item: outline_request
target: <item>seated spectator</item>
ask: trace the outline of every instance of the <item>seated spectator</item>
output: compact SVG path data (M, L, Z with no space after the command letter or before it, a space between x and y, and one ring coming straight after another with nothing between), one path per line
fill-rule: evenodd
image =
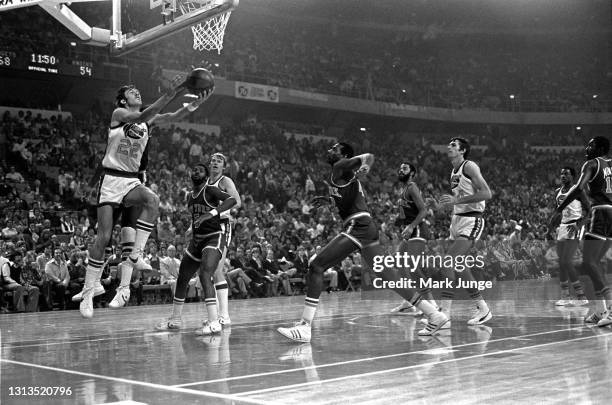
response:
M234 283L240 286L240 279L245 282L248 290L252 295L257 296L260 294L264 287L263 283L259 283L250 278L247 274L248 265L245 263L244 256L244 249L239 247L235 252L230 252L230 270L227 272L228 276L228 284ZM240 292L243 292L242 288Z
M70 279L68 287L69 295L71 297L76 294L77 294L83 289L85 280L86 266L85 262L86 258L86 252L78 252L72 251L69 256L69 260L67 262L67 266Z
M176 256L176 247L173 245L169 245L167 249L167 256L160 259L160 269L161 277L160 281L162 285L166 284L170 285L173 297L175 290L176 282L178 278L180 264L180 260Z
M282 270L279 262L275 259L273 250L268 248L266 258L263 263L263 266L266 271L274 277L275 281L281 285L286 296L292 295L288 274ZM274 296L278 296L278 289L275 289L272 291Z
M258 245L251 249L251 257L247 265L245 272L255 283L262 284L264 287L256 289L260 297L271 296L275 285L278 287L278 283L263 267L263 261L261 247Z
M49 290L45 295L50 298L50 303L54 302L52 296L58 303L61 310L66 309L66 293L68 286L69 288L70 276L67 264L62 256L62 252L59 248L54 250L54 255L52 259L48 261L45 267L45 273L47 276L49 282L48 286Z
M17 281L21 281L21 268L22 256L20 252L13 252L8 259L0 256L0 260L2 283L2 287L4 291L13 291L13 307L16 312L24 312L26 309L24 296L26 291L25 287ZM37 307L33 308L31 307L32 301L28 301L28 308L29 312L35 312ZM38 295L36 292L36 307L38 304Z
M75 227L70 216L66 215L62 215L61 218L60 223L61 233L65 235L73 235L75 231Z
M14 166L10 166L9 173L5 174L5 179L10 182L17 183L24 183L24 179L22 175L18 172L17 173Z
M6 240L13 240L17 238L19 234L18 230L17 229L14 225L14 221L10 219L6 221L6 226L2 229L1 234L2 232L2 238Z
M41 311L48 311L53 309L49 304L48 296L47 298L44 293L48 290L46 276L44 272L44 267L40 271L36 261L36 254L32 251L30 251L26 254L24 267L21 273L21 279L22 283L27 290L29 286L38 288L39 293L38 300L38 305Z

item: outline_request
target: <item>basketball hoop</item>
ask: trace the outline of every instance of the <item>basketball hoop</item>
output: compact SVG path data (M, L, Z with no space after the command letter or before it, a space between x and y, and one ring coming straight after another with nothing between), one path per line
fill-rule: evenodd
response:
M191 27L193 35L193 50L206 51L216 50L220 54L223 47L223 42L225 29L230 16L233 9L229 8L225 13L218 14ZM182 14L186 14L201 9L211 9L218 6L224 2L220 0L200 0L184 1L179 0L179 8Z

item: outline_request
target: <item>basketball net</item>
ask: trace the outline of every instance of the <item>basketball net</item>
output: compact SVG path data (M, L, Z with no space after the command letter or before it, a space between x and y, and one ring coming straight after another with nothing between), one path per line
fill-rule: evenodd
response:
M193 35L193 50L206 51L216 50L220 54L223 47L224 32L228 21L231 14L231 10L213 17L205 21L199 23L191 27ZM182 14L190 13L201 8L209 9L218 5L218 0L194 0L192 1L179 1L179 8Z

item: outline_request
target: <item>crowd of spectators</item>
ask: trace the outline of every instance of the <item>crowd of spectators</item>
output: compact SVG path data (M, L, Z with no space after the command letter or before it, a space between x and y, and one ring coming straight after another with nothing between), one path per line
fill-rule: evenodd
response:
M470 13L463 10L462 17L450 18L451 12L432 13L416 3L412 12L398 4L367 10L370 21L365 22L349 0L340 12L334 4L323 2L316 7L305 7L302 14L294 14L301 5L284 6L278 1L269 1L264 5L242 4L230 19L221 56L191 50L191 31L187 30L137 52L122 61L135 70L134 75L148 77L155 67L184 69L202 65L203 58L214 64L214 74L231 79L396 103L472 109L548 111L605 111L609 109L607 73L609 69L605 46L607 29L597 14L597 6L566 8L564 13L557 10L559 21L571 20L577 26L583 21L581 31L562 31L552 20L530 27L526 21L502 20L494 9L484 12L483 5L476 1L458 7L479 12ZM0 51L52 52L69 57L77 49L68 44L74 41L62 26L38 8L27 8L0 14L0 35L7 40ZM133 10L124 14L123 22L133 27L124 32L138 32L161 21L158 13L149 11L147 2L126 2ZM91 9L79 9L90 23L104 25L102 5L87 6ZM397 7L406 18L404 22L390 23L388 7ZM106 50L88 50L85 57L94 58L96 63L109 59ZM26 32L16 29L27 21L36 21L40 29ZM532 18L546 20L548 14L540 10ZM148 67L136 68L136 62L146 61ZM609 14L601 2L601 13Z
M191 187L188 172L191 164L204 161L214 152L222 152L230 158L225 172L235 181L243 199L243 206L235 212L235 234L224 270L234 297L259 297L300 292L308 258L341 230L331 207L315 208L309 203L313 196L327 193L326 177L329 169L324 157L328 145L310 137L298 141L274 124L251 119L238 125L222 126L220 136L176 128L156 128L149 147L148 185L160 196L160 217L146 252L155 272L133 275L134 304L143 303L143 285L167 285L171 289L176 278L180 259L188 242L184 236L191 219L186 206L186 196ZM104 148L102 122L78 123L57 118L44 119L26 112L13 116L7 113L2 118L0 129L5 139L0 176L0 224L3 256L10 260L10 273L3 275L5 288L13 290L13 310L26 310L74 307L69 297L82 289L86 259L85 251L95 236L95 185L88 182ZM489 271L482 277L495 278L543 276L533 257L542 257L549 248L540 244L551 239L547 225L554 202L553 194L561 167L568 165L579 168L582 152L539 152L531 149L528 134L518 139L468 135L474 145L470 158L478 162L494 196L487 206L484 240L490 243L480 250L492 250L491 263L524 262L510 271ZM370 151L378 157L373 169L363 181L372 212L380 225L382 241L390 253L399 242L401 229L397 226L399 190L396 173L400 162L409 161L418 167L417 181L425 196L437 197L447 192L450 163L444 154L432 149L432 144L445 144L453 134L417 135L358 133L349 140L358 152ZM360 277L366 287L369 275L358 255L326 273L330 291L347 288L354 277ZM449 214L428 215L435 240L448 237ZM117 281L117 261L110 260L104 278L110 296ZM191 295L194 300L200 295L198 281L193 279ZM117 226L112 236L113 246L120 246L119 230ZM523 241L505 249L514 232L514 240ZM518 239L515 228L519 222L523 225ZM110 300L104 296L101 305Z

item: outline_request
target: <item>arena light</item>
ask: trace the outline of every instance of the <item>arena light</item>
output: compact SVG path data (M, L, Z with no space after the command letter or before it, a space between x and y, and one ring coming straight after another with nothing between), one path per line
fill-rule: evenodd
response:
M582 129L581 126L577 126L574 128L578 131L580 131Z
M598 98L598 96L599 95L595 94L591 97L594 99Z
M70 42L70 46L75 47L77 46L76 42Z
M360 131L362 132L366 132L368 130L364 127L360 127Z
M515 95L514 94L510 94L509 97L510 99L514 99L515 97Z

